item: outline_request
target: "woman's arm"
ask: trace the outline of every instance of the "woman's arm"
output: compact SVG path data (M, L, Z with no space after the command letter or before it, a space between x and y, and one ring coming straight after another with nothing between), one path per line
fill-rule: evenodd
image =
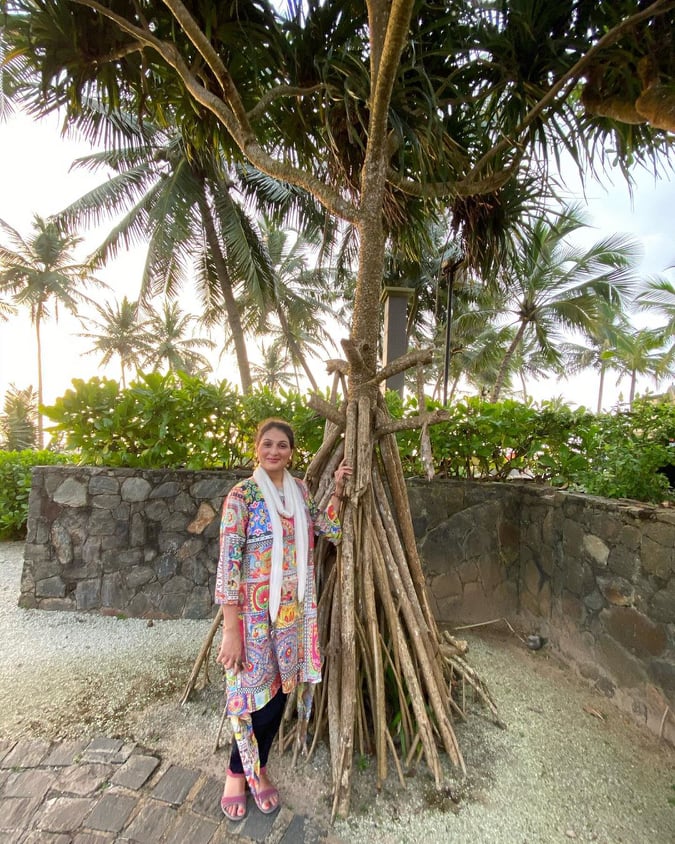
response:
M239 591L248 520L248 510L240 488L235 486L230 492L223 505L220 533L220 550L216 578L215 601L222 606L223 617L222 638L216 661L226 668L238 674L243 663L244 650L241 633L239 603Z

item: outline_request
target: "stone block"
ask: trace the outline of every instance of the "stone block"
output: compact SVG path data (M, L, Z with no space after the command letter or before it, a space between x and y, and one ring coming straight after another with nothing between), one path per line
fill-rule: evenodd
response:
M600 615L606 631L611 636L629 652L641 658L657 657L663 654L667 645L667 635L663 625L654 623L646 616L631 607L612 607L607 610L602 611Z
M50 532L50 537L54 550L55 556L60 565L66 566L73 562L73 540L68 527L64 524L56 522L54 523Z
M46 800L37 816L35 824L39 830L51 832L60 832L67 833L80 827L84 819L91 809L90 799L77 797L61 797Z
M123 574L119 571L114 574L103 575L101 589L101 606L120 610L125 607L132 595L126 587Z
M632 584L620 577L599 577L597 581L600 592L610 604L624 607L633 606L635 602L635 589Z
M23 797L34 798L38 801L42 800L55 783L57 776L57 772L39 769L26 769L21 771L10 774L4 786L3 793L4 797Z
M52 497L55 502L64 506L71 507L84 507L87 503L87 487L85 483L74 478L67 478L58 485L53 494Z
M586 557L596 568L606 568L610 552L609 548L601 538L592 534L586 534L583 539L583 550Z
M75 601L77 609L84 611L99 607L101 602L101 582L99 578L95 579L84 580L77 583L75 591Z
M652 620L666 624L675 624L675 576L669 582L666 588L658 591L652 596L649 609Z
M163 553L156 566L156 571L158 579L163 583L167 581L175 575L178 567L178 563L174 553Z
M44 598L39 600L39 609L53 611L74 611L76 608L74 598L70 597L64 598Z
M126 763L118 769L112 778L111 783L115 785L134 790L140 789L156 769L160 762L157 757L138 754L129 757Z
M213 507L207 502L202 502L199 506L196 516L187 526L187 531L192 534L201 534L217 516L217 514Z
M166 844L185 844L185 842L190 842L190 844L208 844L211 840L218 827L217 823L210 821L191 812L189 812L178 818L171 828L167 832L164 840Z
M597 637L598 656L601 665L611 677L616 686L624 688L632 688L643 686L647 679L647 674L641 662L629 653L610 636L602 634Z
M100 495L91 495L91 504L93 508L103 509L107 511L112 510L120 504L121 499L119 494L100 494Z
M134 590L143 585L153 580L156 576L154 569L152 567L145 565L138 565L131 568L126 575L126 584L129 589Z
M91 829L119 833L124 827L137 805L137 798L117 793L106 793L97 802L86 819L86 827Z
M189 492L192 497L196 499L201 499L224 498L235 483L235 478L211 478L202 480L198 480L189 486Z
M169 827L174 823L176 816L176 810L171 806L152 800L145 803L125 832L125 838L145 844L153 844L164 840L163 836ZM186 839L186 844L190 840Z
M222 819L222 811L220 807L220 799L222 795L224 784L223 780L210 777L203 782L192 802L192 810L200 814L219 821Z
M439 601L452 597L461 597L462 593L462 584L457 571L450 571L434 577L431 581L430 588L434 595Z
M82 754L82 761L86 762L103 763L111 763L117 759L124 746L123 741L103 736L99 736L90 741Z
M641 566L641 562L639 554L635 549L621 545L616 545L610 552L608 560L608 568L613 574L630 580L637 575Z
M145 478L139 477L129 477L122 482L121 489L122 500L130 502L137 502L146 501L149 497L152 490L152 485Z
M149 496L152 499L163 498L174 499L180 490L179 484L174 481L167 481L160 484L152 490Z
M21 831L25 830L32 821L34 814L40 803L37 799L25 797L19 797L15 798L10 797L6 798L0 798L0 831L5 832L11 832L14 836L13 841L21 841L20 835Z
M664 691L670 700L671 707L675 701L675 658L669 659L653 659L648 662L648 671L654 683Z
M114 475L95 475L89 478L88 486L88 490L91 495L114 494L119 494L120 490L120 483Z
M534 561L530 561L522 568L521 578L524 589L531 595L537 597L539 594L542 582L542 578L540 570Z
M65 741L57 743L43 762L44 766L57 767L65 767L74 764L81 755L89 742L86 740L75 740L73 741Z
M50 742L43 740L31 740L25 739L17 742L9 753L5 755L0 764L0 768L5 769L15 769L34 768L39 766L47 755L50 748Z
M159 522L160 524L164 525L168 519L170 511L165 500L156 500L148 502L144 511L147 519L153 521Z
M48 597L63 598L66 594L66 587L61 577L57 575L36 581L35 588L35 593L38 598Z
M183 768L179 766L172 765L163 775L153 790L153 797L159 800L176 805L182 804L190 791L199 778L199 772L192 770Z
M59 790L64 793L83 797L94 794L105 783L109 780L115 769L109 764L84 762L78 765L66 767L63 771L58 782Z
M213 603L213 595L207 587L196 587L189 595L186 600L182 613L182 617L188 619L197 619L209 617Z
M671 575L675 573L675 545L673 544L672 529L670 529L668 537L659 533L659 536L664 542L669 541L668 545L655 541L651 536L643 536L641 559L643 569L647 572L665 580L669 579Z

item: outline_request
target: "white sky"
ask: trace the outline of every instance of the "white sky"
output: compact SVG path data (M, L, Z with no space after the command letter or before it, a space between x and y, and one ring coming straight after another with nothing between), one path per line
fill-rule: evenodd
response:
M30 234L33 214L47 217L65 207L99 182L100 176L77 170L68 172L73 159L90 151L85 145L61 138L58 120L51 118L37 123L18 115L0 126L0 217L25 237ZM643 243L644 257L641 268L645 274L662 273L675 264L675 190L672 180L655 183L652 176L642 172L635 174L638 184L632 205L627 186L618 174L615 187L587 186L589 220L593 228L587 236L590 241L618 232L630 233ZM83 329L78 321L63 310L57 323L52 320L43 326L44 400L48 404L68 390L72 378L87 379L97 374L119 379L119 366L112 362L105 370L99 367L97 356L86 354L90 342L77 336ZM27 314L20 314L0 324L0 401L10 383L22 388L37 384L34 331ZM143 259L142 250L121 257L98 275L112 288L99 294L108 300L121 300L124 295L133 300L138 296ZM562 396L571 404L595 408L597 400L597 378L589 373L566 381L550 380L528 386L529 393L537 400ZM603 406L609 408L628 393L628 379L617 386L613 376L606 380ZM218 363L215 356L215 377L239 383L231 376L236 370L230 357ZM104 236L104 230L87 236L82 254ZM187 292L181 298L181 307L185 312L195 311ZM653 381L641 380L638 391L655 390ZM675 271L665 273L675 279Z

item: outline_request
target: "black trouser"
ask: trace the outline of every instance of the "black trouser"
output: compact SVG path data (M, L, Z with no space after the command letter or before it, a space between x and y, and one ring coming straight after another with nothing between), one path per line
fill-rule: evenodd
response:
M280 726L285 706L287 695L280 689L273 699L260 710L251 713L253 731L257 741L260 764L261 768L267 764L269 753ZM231 773L240 774L244 772L237 744L233 739L229 767Z

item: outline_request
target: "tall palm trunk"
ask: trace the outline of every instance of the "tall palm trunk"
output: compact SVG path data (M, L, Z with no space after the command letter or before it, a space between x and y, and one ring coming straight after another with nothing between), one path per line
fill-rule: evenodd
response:
M602 411L602 402L604 390L604 385L606 373L606 365L601 361L600 372L600 377L598 394L597 409L597 414L600 414Z
M285 340L294 359L299 362L314 391L318 393L319 389L318 384L309 365L304 355L292 335L283 308L277 305L276 310Z
M493 389L490 396L490 402L497 402L501 393L506 376L513 357L520 345L527 325L527 321L521 321L518 330L502 360Z
M44 434L43 419L41 409L43 402L43 375L42 356L41 333L41 313L39 308L37 309L35 321L37 356L38 405L37 418L37 444L39 449L44 449Z
M232 286L230 275L221 248L206 196L202 195L199 202L208 246L215 268L222 294L236 355L242 389L243 393L250 393L253 388L253 384L241 317Z

